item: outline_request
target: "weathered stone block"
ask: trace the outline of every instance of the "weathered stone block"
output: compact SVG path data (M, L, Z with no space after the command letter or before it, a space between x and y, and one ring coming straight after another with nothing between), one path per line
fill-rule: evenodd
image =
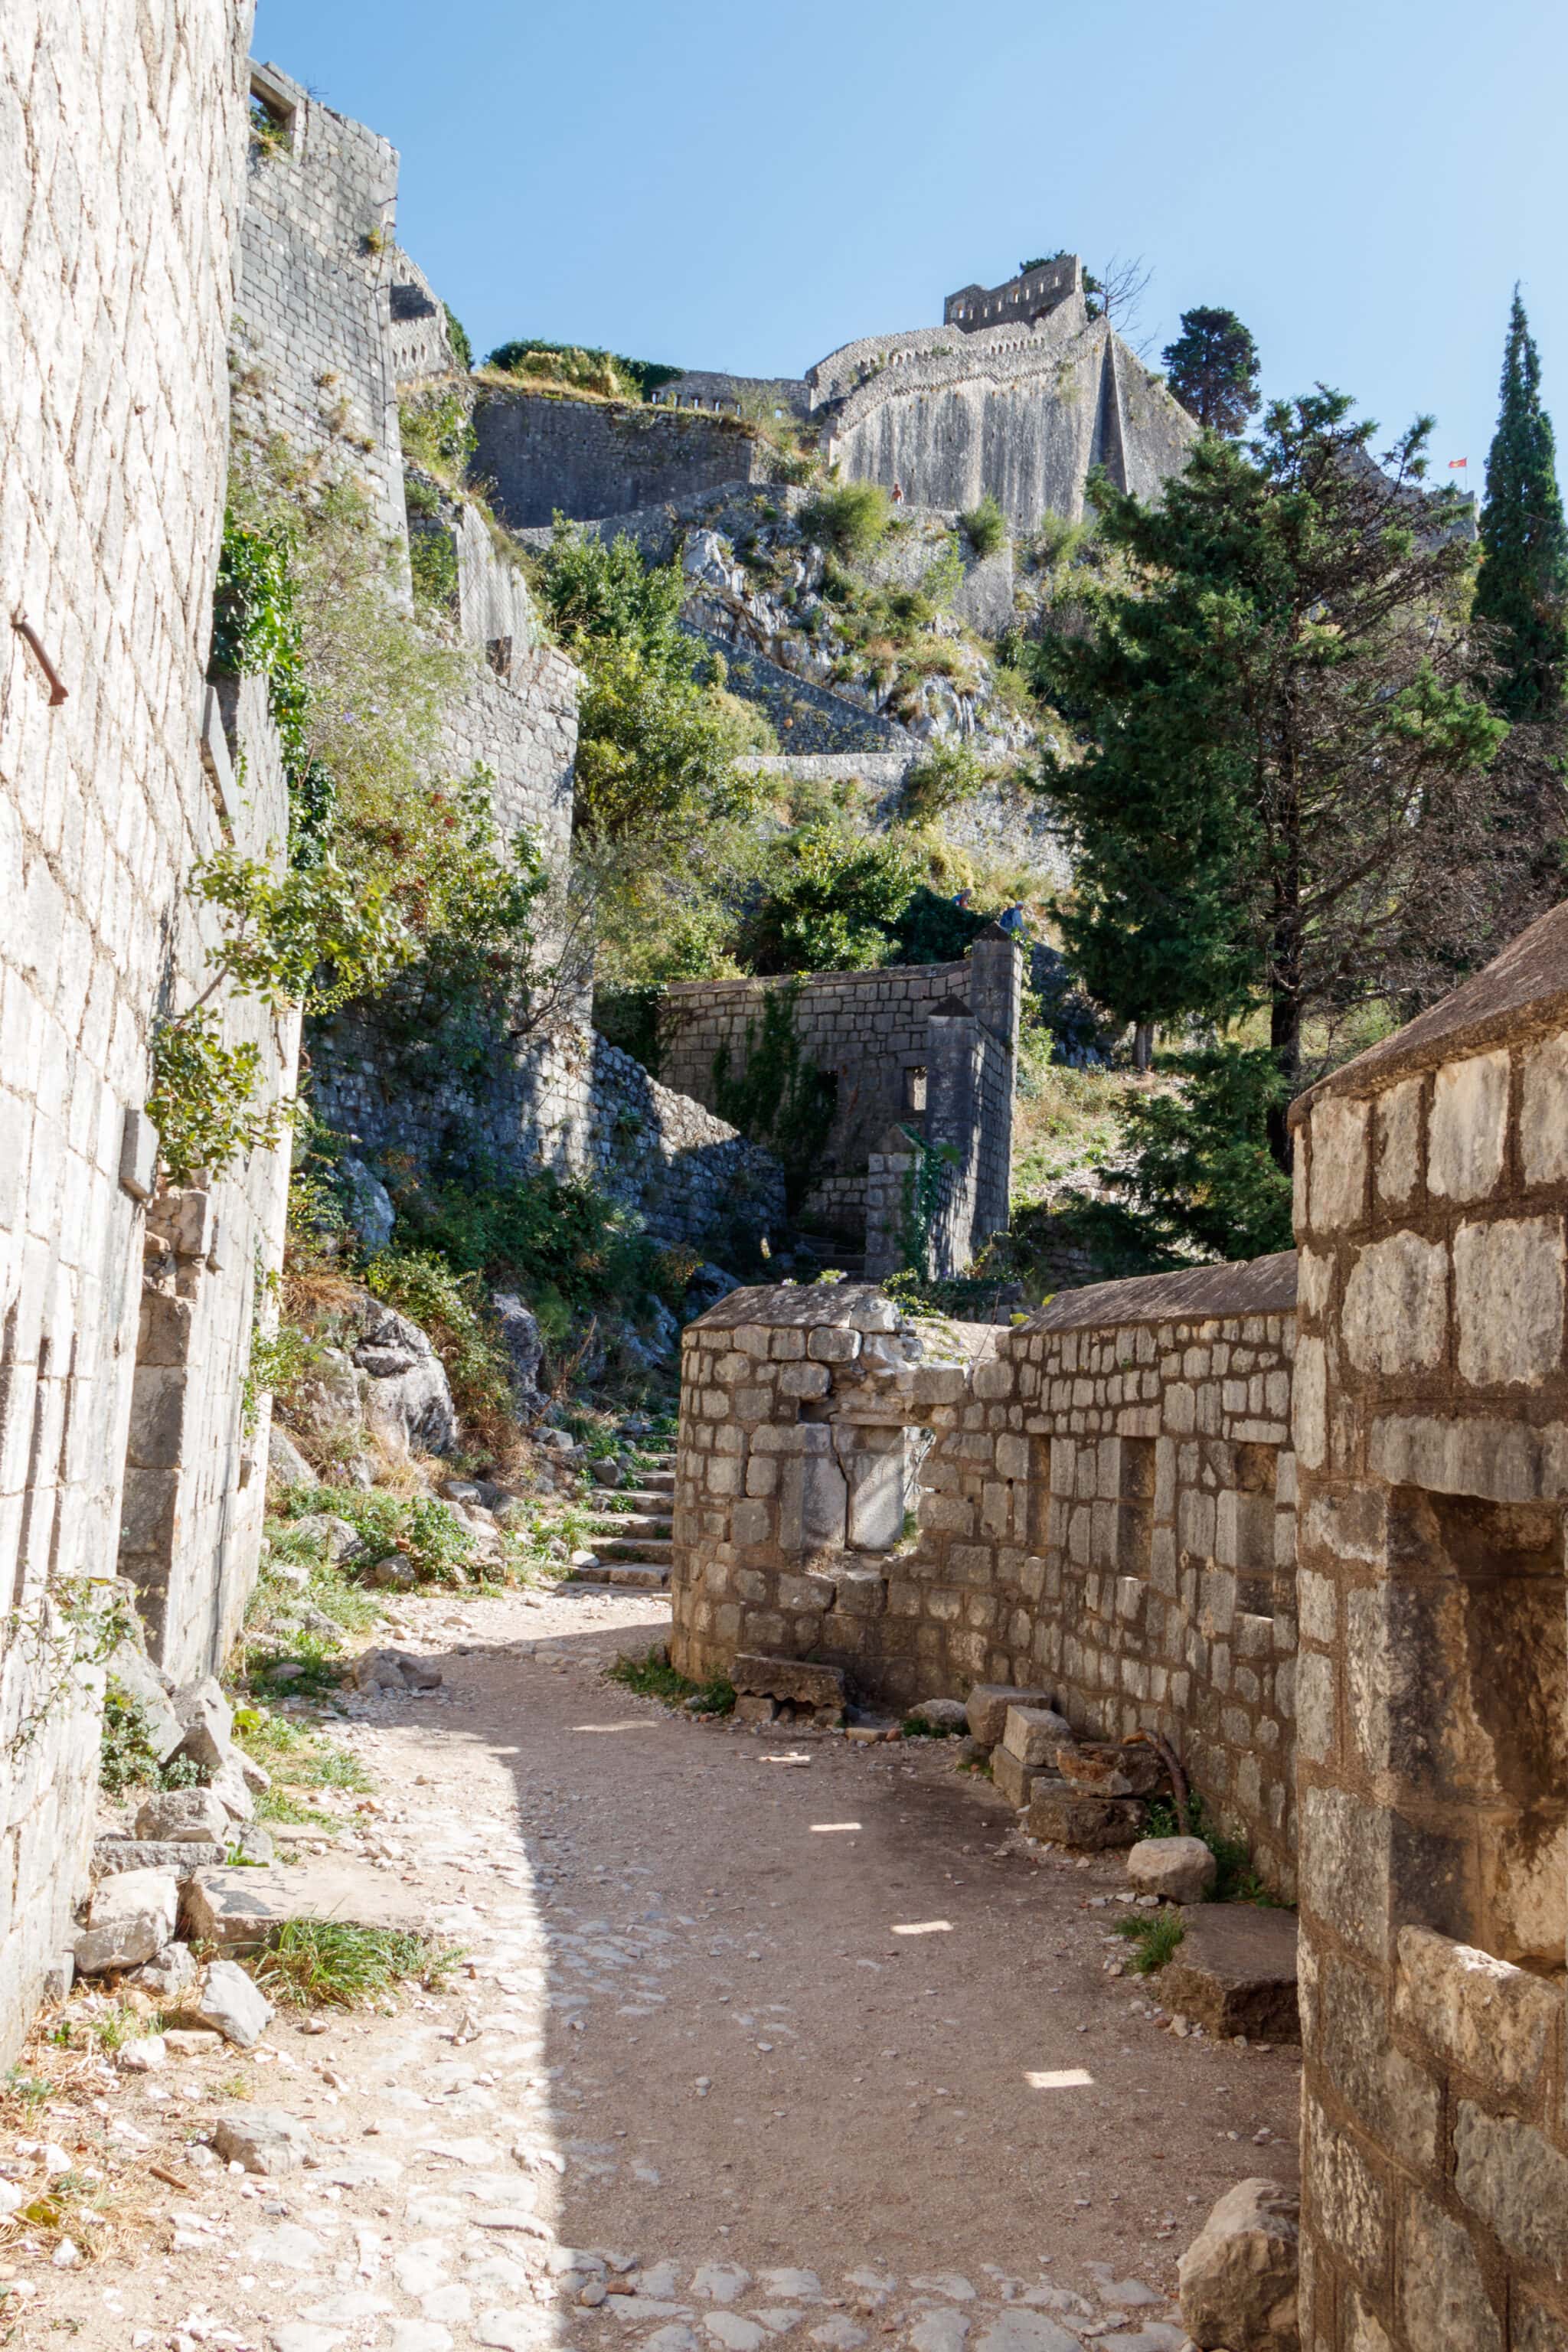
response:
M1190 1835L1142 1839L1129 1850L1127 1866L1129 1881L1139 1892L1155 1895L1174 1905L1200 1904L1214 1886L1218 1866L1212 1850L1200 1839Z
M1534 1976L1491 1956L1413 1925L1399 1930L1394 2018L1418 2033L1430 2048L1491 2090L1528 2096L1539 2081L1563 2004L1560 1991Z
M1020 1761L1036 1769L1055 1768L1057 1750L1075 1738L1069 1722L1052 1707L1012 1705L1006 1708L1001 1747Z
M1503 2352L1503 2331L1489 2295L1479 2263L1468 2233L1417 2190L1406 2189L1399 2237L1398 2306L1408 2341L1414 2345L1465 2347L1465 2352Z
M837 1721L845 1704L844 1676L839 1668L796 1660L744 1653L737 1654L731 1666L731 1679L739 1694L761 1696L811 1708L820 1719Z
M1131 1845L1138 1836L1146 1811L1139 1800L1100 1797L1081 1793L1058 1781L1037 1780L1030 1797L1027 1824L1030 1835L1078 1850L1104 1851Z
M1020 1810L1028 1804L1033 1788L1040 1776L1038 1768L1033 1768L1005 1748L998 1746L991 1751L990 1762L993 1784L1010 1804Z
M1563 1345L1564 1293L1563 1221L1558 1217L1465 1224L1454 1239L1455 1304L1458 1328L1458 1365L1461 1377L1471 1385L1509 1384L1536 1386L1560 1370Z
M1310 1228L1315 1232L1334 1232L1361 1223L1364 1216L1367 1181L1369 1106L1366 1102L1332 1097L1316 1106L1311 1118L1310 1185Z
M1297 2352L1297 2288L1300 2204L1295 2193L1272 2181L1255 2178L1237 2184L1215 2202L1200 2234L1179 2258L1178 2279L1182 2322L1198 2347L1226 2347L1226 2352Z
M1359 1369L1386 1375L1431 1370L1443 1360L1447 1339L1447 1251L1441 1242L1429 1242L1405 1231L1359 1251L1347 1281L1341 1330L1347 1353ZM1321 1453L1310 1453L1298 1423L1297 1444L1304 1457L1316 1463ZM1304 1367L1299 1354L1296 1375L1297 1395L1300 1400Z
M1401 1206L1411 1199L1421 1174L1420 1130L1422 1082L1417 1076L1401 1083L1377 1097L1375 1108L1375 1186L1379 1202L1386 1206Z
M1506 1139L1510 1055L1504 1049L1443 1066L1435 1076L1428 1126L1427 1182L1431 1193L1451 1201L1467 1202L1481 1199L1494 1188L1501 1176Z
M1562 2280L1568 2277L1568 2159L1532 2126L1511 2117L1492 2117L1470 2101L1460 2101L1454 2133L1457 2191L1464 2204L1488 2224L1509 2253L1528 2267Z
M1025 1689L1007 1685L978 1683L968 1692L967 1718L971 1735L986 1748L998 1746L1004 1737L1008 1711L1011 1707L1050 1707L1053 1695L1045 1689Z

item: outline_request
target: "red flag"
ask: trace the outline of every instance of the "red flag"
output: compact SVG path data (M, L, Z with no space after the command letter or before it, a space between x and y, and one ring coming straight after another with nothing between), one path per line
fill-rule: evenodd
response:
M1462 457L1458 459L1447 461L1450 469L1468 467L1468 457Z

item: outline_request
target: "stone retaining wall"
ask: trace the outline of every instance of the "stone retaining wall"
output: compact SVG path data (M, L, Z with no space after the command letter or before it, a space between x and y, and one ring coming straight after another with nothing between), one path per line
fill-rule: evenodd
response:
M492 1066L482 1086L471 1089L456 1081L412 1087L375 1032L340 1017L316 1040L314 1100L319 1113L373 1161L427 1170L437 1163L481 1166L503 1181L547 1170L560 1178L590 1180L643 1217L655 1238L713 1251L780 1233L784 1223L783 1179L777 1160L697 1102L655 1081L634 1058L603 1038L570 1033L531 1039L512 1060Z
M988 1681L1051 1688L1075 1728L1106 1738L1152 1728L1171 1738L1215 1821L1247 1841L1262 1874L1283 1893L1293 1887L1294 1460L1288 1434L1296 1268L1290 1256L1100 1287L1058 1298L1020 1328L909 1327L870 1286L846 1284L735 1293L686 1331L672 1575L675 1663L697 1679L722 1670L739 1650L838 1664L863 1696L903 1706ZM918 1511L918 1537L903 1538L908 1507Z
M736 481L767 480L772 471L771 452L740 424L726 415L654 405L557 398L521 388L515 392L492 388L482 391L473 415L479 441L472 466L473 479L487 486L497 512L511 529L549 526L555 512L584 520L609 517Z

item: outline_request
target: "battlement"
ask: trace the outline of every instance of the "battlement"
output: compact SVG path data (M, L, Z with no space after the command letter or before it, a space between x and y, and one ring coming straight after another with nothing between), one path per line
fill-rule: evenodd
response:
M1005 322L1026 320L1050 311L1082 288L1082 264L1076 255L1061 254L990 289L973 283L946 297L943 310L944 324L958 325L967 333Z

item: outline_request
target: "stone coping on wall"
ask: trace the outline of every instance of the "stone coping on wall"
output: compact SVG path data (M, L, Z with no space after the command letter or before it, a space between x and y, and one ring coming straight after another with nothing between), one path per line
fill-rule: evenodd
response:
M1315 1103L1329 1097L1375 1093L1397 1076L1428 1068L1503 1042L1515 1043L1563 1027L1568 1021L1568 901L1538 919L1482 971L1391 1036L1372 1046L1297 1098L1289 1112L1291 1127L1300 1127Z
M970 971L968 959L946 964L887 965L863 969L817 971L806 975L790 974L743 976L734 980L705 980L676 981L664 983L662 993L668 998L707 994L716 995L796 987L805 992L828 985L863 987L872 992L886 986L890 979L908 972L935 979L946 973L966 981Z
M742 1328L846 1328L866 1333L891 1333L900 1328L919 1328L926 1360L966 1359L977 1360L994 1350L1003 1327L957 1322L949 1318L909 1317L872 1282L843 1281L747 1287L736 1290L686 1327L682 1339L689 1348L699 1332Z
M1249 1260L1091 1285L1055 1296L1030 1320L1026 1328L1032 1331L1057 1331L1091 1327L1105 1328L1132 1323L1206 1321L1250 1315L1294 1311L1297 1296L1297 1253L1293 1249Z

